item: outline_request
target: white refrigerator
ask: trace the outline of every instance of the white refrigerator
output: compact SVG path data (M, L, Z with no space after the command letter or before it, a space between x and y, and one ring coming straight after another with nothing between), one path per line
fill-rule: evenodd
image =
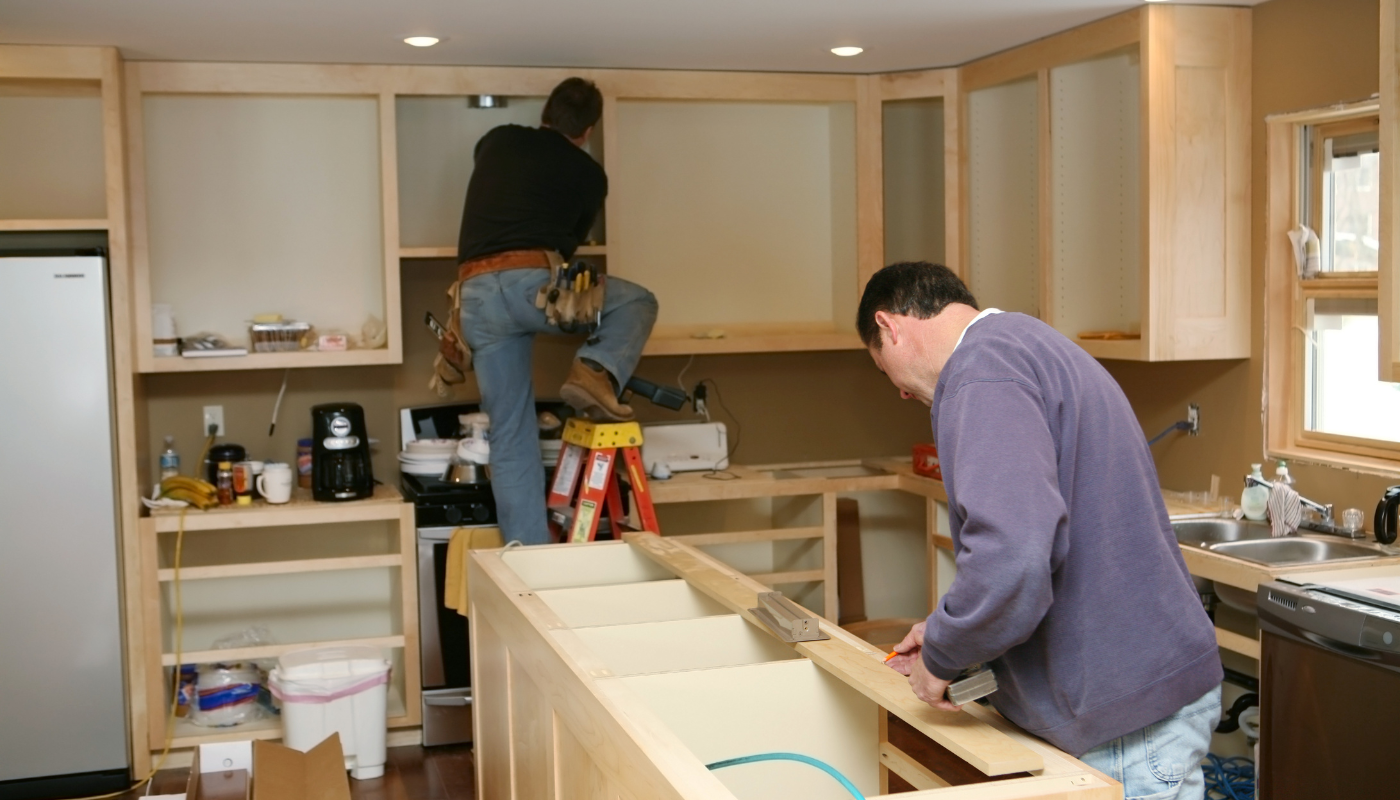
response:
M66 797L124 788L130 778L119 603L114 425L106 262L101 256L0 256L0 800Z

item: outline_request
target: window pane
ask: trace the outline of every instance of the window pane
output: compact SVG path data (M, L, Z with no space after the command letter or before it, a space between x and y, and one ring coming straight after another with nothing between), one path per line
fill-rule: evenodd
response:
M1396 442L1400 442L1400 384L1377 381L1378 349L1377 301L1373 299L1318 299L1309 301L1310 345L1306 347L1305 428L1310 431Z
M1324 228L1319 233L1323 246L1322 270L1335 272L1377 271L1378 267L1379 227L1379 180L1380 154L1375 150L1373 133L1360 136L1339 137L1325 140L1326 156L1323 193Z

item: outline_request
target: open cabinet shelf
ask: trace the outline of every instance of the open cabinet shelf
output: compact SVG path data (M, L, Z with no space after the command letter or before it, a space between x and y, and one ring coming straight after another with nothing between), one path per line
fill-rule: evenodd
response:
M171 743L172 749L193 747L198 745L229 741L281 739L283 734L280 717L271 717L222 728L213 728L197 725L185 718L177 718L174 725L174 733ZM406 726L408 717L402 693L391 681L386 700L387 723L390 728Z

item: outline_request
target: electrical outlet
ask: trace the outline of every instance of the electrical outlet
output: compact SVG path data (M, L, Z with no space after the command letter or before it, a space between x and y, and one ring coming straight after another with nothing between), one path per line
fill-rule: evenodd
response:
M1199 435L1200 425L1200 408L1198 404L1188 403L1187 421L1190 426L1188 430L1190 436L1195 436Z
M224 411L221 405L203 407L203 421L202 436L208 436L210 431L211 426L214 426L214 434L222 437L225 433L224 422Z

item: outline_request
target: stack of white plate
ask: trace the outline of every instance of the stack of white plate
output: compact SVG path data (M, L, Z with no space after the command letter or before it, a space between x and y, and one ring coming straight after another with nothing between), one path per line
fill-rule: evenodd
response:
M403 473L421 476L441 476L445 471L458 445L458 441L454 439L420 439L408 443L404 450L397 455Z
M541 459L545 467L553 467L557 464L559 453L564 443L561 439L541 439L539 443L540 449Z

